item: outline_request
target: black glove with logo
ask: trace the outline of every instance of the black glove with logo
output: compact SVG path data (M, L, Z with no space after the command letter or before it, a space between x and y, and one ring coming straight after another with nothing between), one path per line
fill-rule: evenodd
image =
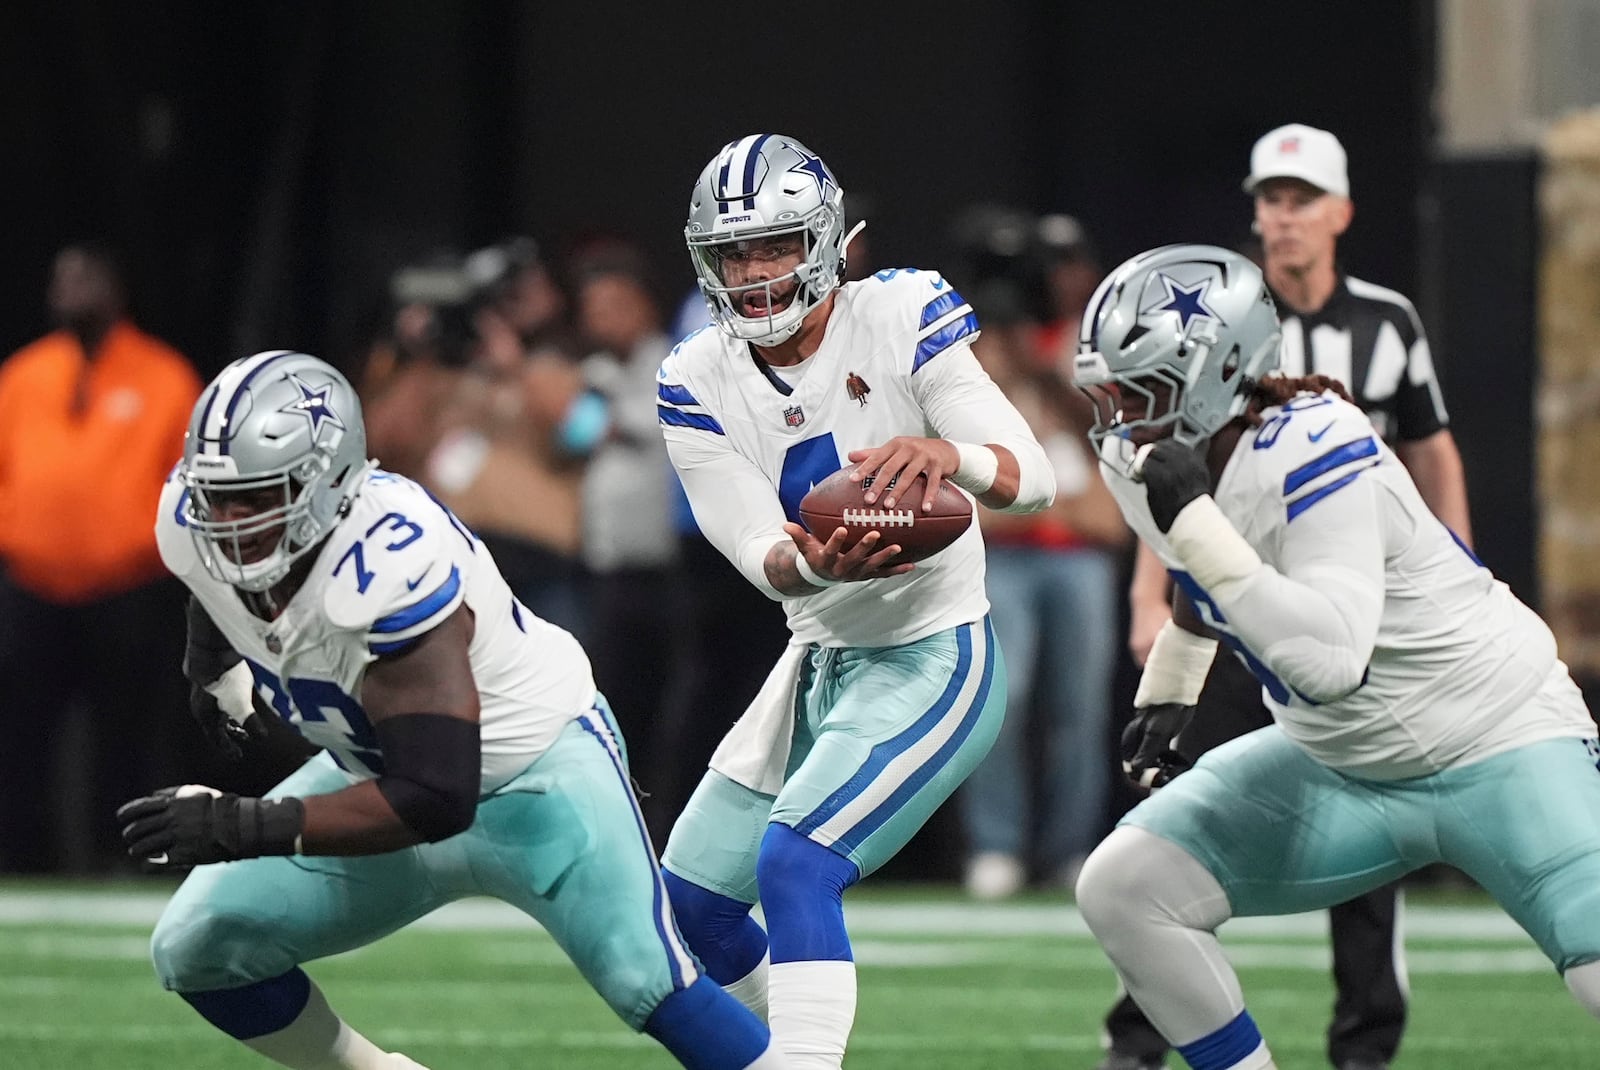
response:
M1209 494L1211 489L1210 476L1202 452L1168 438L1157 443L1151 448L1141 451L1144 455L1137 472L1146 489L1147 501L1153 518L1159 530L1166 534L1183 508L1198 497Z
M1196 707L1174 703L1161 703L1135 709L1133 717L1122 733L1120 749L1125 773L1135 787L1152 790L1162 787L1194 764L1174 748L1175 739L1189 723Z
M222 793L203 785L165 788L122 805L116 815L130 857L140 860L142 870L148 873L170 872L206 864L261 856L294 854L305 820L304 803L298 798L267 800Z

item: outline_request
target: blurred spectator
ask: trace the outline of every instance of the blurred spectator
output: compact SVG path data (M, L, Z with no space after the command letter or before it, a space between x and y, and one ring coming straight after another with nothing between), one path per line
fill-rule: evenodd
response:
M0 369L0 638L0 720L6 742L0 749L0 865L9 872L46 872L67 861L58 832L64 796L54 783L70 707L79 702L88 712L93 751L69 757L92 786L90 821L96 869L114 865L123 857L112 815L116 802L178 779L181 750L198 760L200 736L186 718L186 687L181 677L183 597L159 559L152 524L162 485L182 452L183 436L201 383L184 357L134 325L127 316L125 282L112 252L87 243L64 248L55 259L47 300L58 329L13 354Z
M974 294L984 330L974 348L985 369L1022 413L1051 458L1058 482L1056 502L1042 513L1021 516L979 511L987 548L987 580L993 624L1008 665L1007 717L994 747L961 790L970 851L965 880L969 894L986 900L1007 897L1024 887L1031 864L1055 885L1070 887L1081 861L1100 838L1110 786L1108 754L1116 638L1118 552L1130 536L1086 449L1086 417L1058 354L1072 352L1061 339L1075 335L1078 293L1091 294L1100 274L1083 228L1066 216L1050 216L1036 224L1022 213L984 210L979 224L966 231ZM1038 790L1030 791L1032 754L1038 754Z
M1103 275L1095 248L1083 226L1074 216L1057 213L1042 217L1035 228L1036 242L1034 246L1042 274L1048 318L1040 333L1036 347L1041 356L1053 365L1064 381L1070 383L1072 362L1076 349L1077 335L1085 307Z
M605 693L629 743L631 769L646 795L644 811L652 831L662 843L673 818L652 795L676 757L661 748L663 701L684 630L677 611L676 540L669 464L656 410L656 373L671 347L641 252L622 242L594 242L574 258L575 302L579 333L598 350L582 363L585 383L607 402L609 431L590 457L582 488L582 558L588 573L588 631L584 638L599 688Z
M459 416L450 403L458 391L466 364L478 349L471 313L472 287L457 258L446 253L422 263L399 269L390 280L387 296L389 318L371 342L357 383L368 431L368 450L387 470L421 481L426 479L427 458L451 421Z
M446 254L398 270L390 281L389 298L395 310L389 329L372 345L362 383L371 451L389 468L410 476L434 491L485 542L516 596L537 615L574 631L582 631L584 618L578 591L580 492L584 459L605 433L608 419L603 400L583 386L574 343L563 320L568 301L540 260L531 239L517 238L460 257Z
M514 367L478 363L460 380L454 400L455 419L429 453L424 482L485 542L517 598L540 617L576 632L588 628L579 588L580 506L585 457L606 425L605 405L585 389L573 346L547 333L544 341Z

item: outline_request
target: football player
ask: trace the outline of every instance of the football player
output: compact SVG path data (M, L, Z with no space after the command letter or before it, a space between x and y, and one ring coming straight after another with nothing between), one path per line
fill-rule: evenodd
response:
M369 462L360 406L345 377L314 356L275 350L233 362L209 385L194 407L182 460L165 488L156 525L162 556L240 660L207 688L224 711L248 718L254 694L324 750L262 798L242 798L193 784L132 801L118 812L130 853L156 873L194 867L155 927L152 952L159 977L213 1025L285 1067L360 1070L417 1066L404 1056L384 1052L337 1018L301 964L369 943L457 897L488 894L519 907L546 928L620 1018L660 1041L683 1065L706 1070L784 1066L765 1025L700 972L677 932L628 779L625 746L576 639L518 604L481 541L422 488Z
M1179 592L1174 619L1162 628L1147 659L1122 749L1130 778L1156 792L1130 812L1090 857L1077 884L1078 906L1139 1005L1195 1070L1274 1066L1213 932L1228 917L1325 909L1435 861L1456 866L1478 881L1540 944L1583 1007L1600 1016L1600 777L1596 728L1547 628L1432 515L1406 470L1339 384L1323 376L1277 376L1279 324L1260 271L1245 258L1219 248L1181 244L1146 252L1113 271L1090 301L1081 329L1075 379L1098 406L1092 438L1127 521L1172 571ZM1276 723L1209 751L1190 771L1171 743L1188 721L1220 638L1257 676Z
M969 305L935 271L889 270L846 285L843 194L831 170L801 142L778 134L757 134L727 144L705 167L692 193L685 239L714 323L684 340L662 366L657 397L664 435L701 529L750 582L785 606L793 641L754 703L728 734L672 833L663 859L673 903L686 937L710 974L756 1010L769 1007L774 1039L796 1067L839 1067L856 1009L856 978L842 913L843 891L892 857L987 753L1003 716L1005 672L987 617L982 541L975 523L947 549L915 565L896 561L898 547L870 532L846 552L843 529L811 533L798 523L798 506L809 489L850 462L856 480L873 479L865 500L910 510L928 509L943 478L992 508L1024 513L1049 505L1056 485L1048 461L1024 420L982 371L970 349L979 324ZM901 502L894 489L922 472L927 478L924 494ZM768 932L749 916L759 898Z

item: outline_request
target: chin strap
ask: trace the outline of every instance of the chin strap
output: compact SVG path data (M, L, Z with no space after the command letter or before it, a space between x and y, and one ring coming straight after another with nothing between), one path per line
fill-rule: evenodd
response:
M841 243L841 274L843 274L843 266L846 261L850 244L857 235L865 229L867 222L863 219L858 221L847 233Z

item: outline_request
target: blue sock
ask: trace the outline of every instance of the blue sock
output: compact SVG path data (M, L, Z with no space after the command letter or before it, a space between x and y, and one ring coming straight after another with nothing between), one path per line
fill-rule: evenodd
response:
M660 1003L645 1022L644 1031L662 1044L689 1070L743 1070L763 1054L770 1044L770 1033L767 1027L739 1002L722 990L710 976L702 976L688 987L674 992Z
M847 858L811 840L785 824L769 824L758 855L757 878L769 930L772 962L853 960L842 912L843 891L860 879L860 869Z
M767 935L750 915L752 905L714 892L663 869L662 875L679 928L690 948L700 959L706 973L719 984L726 985L743 978L759 965L767 951Z
M282 975L235 989L179 994L214 1026L239 1040L246 1040L276 1032L288 1026L302 1013L309 999L310 983L308 976L297 967Z
M1262 1043L1262 1037L1247 1009L1226 1025L1206 1036L1176 1049L1193 1070L1225 1070L1246 1057Z

